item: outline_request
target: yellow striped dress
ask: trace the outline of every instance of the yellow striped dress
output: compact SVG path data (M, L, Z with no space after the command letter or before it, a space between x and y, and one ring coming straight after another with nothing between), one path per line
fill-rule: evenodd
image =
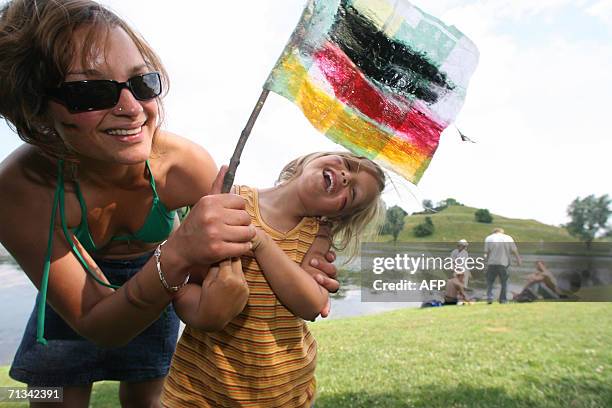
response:
M310 407L314 401L315 389L316 342L302 319L294 315L280 303L267 282L253 254L242 257L242 266L250 291L246 308L220 332L209 333L187 326L180 338L162 394L162 405L169 407ZM319 222L314 218L305 218L292 230L284 234L266 225L260 216L257 190L239 185L237 192L246 199L246 206L253 224L265 230L293 261L300 263L314 241L319 228Z

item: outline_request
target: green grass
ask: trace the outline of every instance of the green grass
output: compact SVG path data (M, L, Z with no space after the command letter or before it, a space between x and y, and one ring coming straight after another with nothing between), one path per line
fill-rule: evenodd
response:
M317 370L318 390L317 408L370 407L477 407L487 408L526 407L612 407L612 303L537 303L532 304L487 305L403 310L372 316L319 322L310 325L319 345L319 358ZM92 407L116 407L116 383L96 384ZM5 367L0 373L0 385L9 384Z
M612 337L612 303L582 304L539 303L538 304L482 305L398 311L376 316L323 322L312 328L319 342L320 358L317 370L320 396L316 407L596 407L612 407L612 350L609 345Z
M512 219L493 214L493 222L489 224L476 222L474 216L475 208L464 206L450 206L442 211L431 214L417 214L406 217L404 229L398 237L398 241L448 242L465 239L471 242L483 242L485 237L491 233L494 227L502 227L518 242L537 242L541 240L545 242L576 242L577 240L568 234L564 228L544 224L534 220ZM414 227L423 222L426 215L431 217L435 227L434 235L422 238L416 238L412 232ZM391 236L383 236L381 240L386 241L390 240Z

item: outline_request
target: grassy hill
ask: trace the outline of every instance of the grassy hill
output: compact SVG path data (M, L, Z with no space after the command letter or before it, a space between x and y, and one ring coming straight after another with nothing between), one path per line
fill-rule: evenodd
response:
M538 242L542 240L546 242L573 242L577 241L574 237L570 236L565 229L558 227L544 224L534 220L528 220L507 218L493 213L493 222L489 224L475 222L474 213L478 209L466 206L451 206L439 212L430 214L414 214L406 217L404 230L399 234L398 241L416 241L443 242L456 241L463 238L471 242L482 242L486 236L490 234L493 228L501 227L518 242ZM435 226L435 231L433 235L422 238L414 237L413 228L424 221L425 216L430 216ZM381 236L382 241L390 240L392 236Z

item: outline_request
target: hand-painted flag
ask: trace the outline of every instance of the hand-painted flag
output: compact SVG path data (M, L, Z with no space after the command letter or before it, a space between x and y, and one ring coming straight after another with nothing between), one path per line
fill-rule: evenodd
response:
M474 43L453 26L448 26L404 0L310 0L287 46L265 84L265 88L284 96L298 105L311 123L329 138L357 154L365 156L394 171L416 184L424 172L437 148L441 132L454 120L464 101L468 83L478 61L478 51Z

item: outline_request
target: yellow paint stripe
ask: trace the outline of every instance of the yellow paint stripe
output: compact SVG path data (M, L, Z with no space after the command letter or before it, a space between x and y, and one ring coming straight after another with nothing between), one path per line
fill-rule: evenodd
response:
M308 78L308 77L301 81L302 85L296 96L295 102L316 129L330 137L333 141L355 146L361 150L366 150L369 154L384 163L388 163L388 168L392 169L411 181L415 181L415 175L423 163L430 158L418 150L415 146L393 134L382 129L353 112L349 108L318 87Z

